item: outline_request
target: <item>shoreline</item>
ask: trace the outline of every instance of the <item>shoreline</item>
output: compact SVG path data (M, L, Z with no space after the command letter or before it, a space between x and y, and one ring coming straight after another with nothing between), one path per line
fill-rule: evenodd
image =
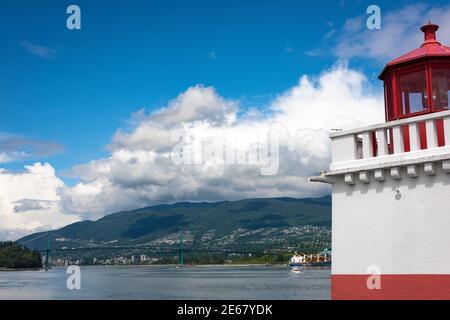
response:
M188 267L289 267L288 264L271 264L267 265L263 264L184 264L180 266L179 264L140 264L130 265L126 264L126 265L121 264L109 265L104 265L99 264L95 265L77 265L83 267L114 267L118 266L125 267L159 267L163 266L174 267L179 267L183 268ZM52 266L52 268L63 267L68 267L66 266Z
M184 268L205 267L225 267L229 268L238 267L251 267L272 268L292 268L287 264L274 264L270 265L260 264L186 264L182 265L174 264L158 264L136 265L125 265L118 264L114 265L78 265L81 267L155 267L153 268L162 267ZM331 266L303 266L302 269L331 269ZM52 268L63 268L68 266L52 266Z
M213 268L252 268L275 269L290 269L291 267L286 264L276 264L272 265L258 264L212 264L190 265L166 264L132 265L119 265L79 265L80 268L89 268L93 267L97 268L101 267L106 269L111 268L119 267L134 268L172 268L176 269ZM33 271L40 272L44 270L44 268L0 268L0 272L10 272ZM331 266L305 266L301 269L331 269ZM55 269L66 268L69 266L52 266L50 270L54 268Z
M4 272L17 271L39 271L43 269L42 267L40 268L8 268L0 267L0 272Z

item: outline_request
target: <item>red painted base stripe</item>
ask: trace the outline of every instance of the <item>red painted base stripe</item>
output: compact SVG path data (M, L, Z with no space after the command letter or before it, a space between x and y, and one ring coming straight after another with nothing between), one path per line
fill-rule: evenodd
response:
M370 275L332 275L332 286L331 291L332 299L343 300L366 300L370 299L399 300L404 299L411 300L450 300L450 274L442 275L422 275L416 274L412 275L381 275L381 289L368 289L367 285L367 281Z

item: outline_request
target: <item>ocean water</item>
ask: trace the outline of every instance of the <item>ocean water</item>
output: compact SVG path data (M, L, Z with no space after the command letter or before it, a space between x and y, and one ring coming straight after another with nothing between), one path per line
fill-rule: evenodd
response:
M292 273L288 267L230 266L185 266L181 268L169 266L81 266L80 289L68 290L66 283L69 276L65 267L56 267L46 272L42 270L36 271L0 271L0 299L199 299L203 300L214 299L264 299L268 300L287 299L299 300L304 299L330 299L330 269L304 269L301 274Z

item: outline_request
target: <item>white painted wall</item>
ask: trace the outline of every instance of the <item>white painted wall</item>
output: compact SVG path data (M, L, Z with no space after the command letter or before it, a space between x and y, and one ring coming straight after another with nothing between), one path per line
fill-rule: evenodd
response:
M401 168L402 180L393 180L387 172L385 182L374 181L374 171L369 172L370 183L364 185L357 177L355 185L345 184L343 175L338 176L332 192L332 251L333 257L332 274L367 274L367 268L371 265L379 266L382 274L450 274L450 175L442 171L440 162L436 162L436 176L429 176L424 173L423 164L418 166L418 178L406 177L406 168ZM401 200L395 200L395 188L400 188Z

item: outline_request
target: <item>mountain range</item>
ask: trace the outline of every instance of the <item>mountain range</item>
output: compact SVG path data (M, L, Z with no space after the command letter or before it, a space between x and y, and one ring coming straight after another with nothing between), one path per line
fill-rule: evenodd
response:
M98 245L136 245L171 246L176 245L181 241L187 245L200 246L261 248L269 246L317 246L317 250L329 246L331 239L331 196L317 198L261 198L232 201L208 202L184 202L152 206L129 211L123 211L107 215L95 221L88 220L77 222L56 230L51 230L52 248L79 247L84 243ZM48 239L45 235L48 231L32 234L18 240L19 244L28 241L35 248L46 248Z

